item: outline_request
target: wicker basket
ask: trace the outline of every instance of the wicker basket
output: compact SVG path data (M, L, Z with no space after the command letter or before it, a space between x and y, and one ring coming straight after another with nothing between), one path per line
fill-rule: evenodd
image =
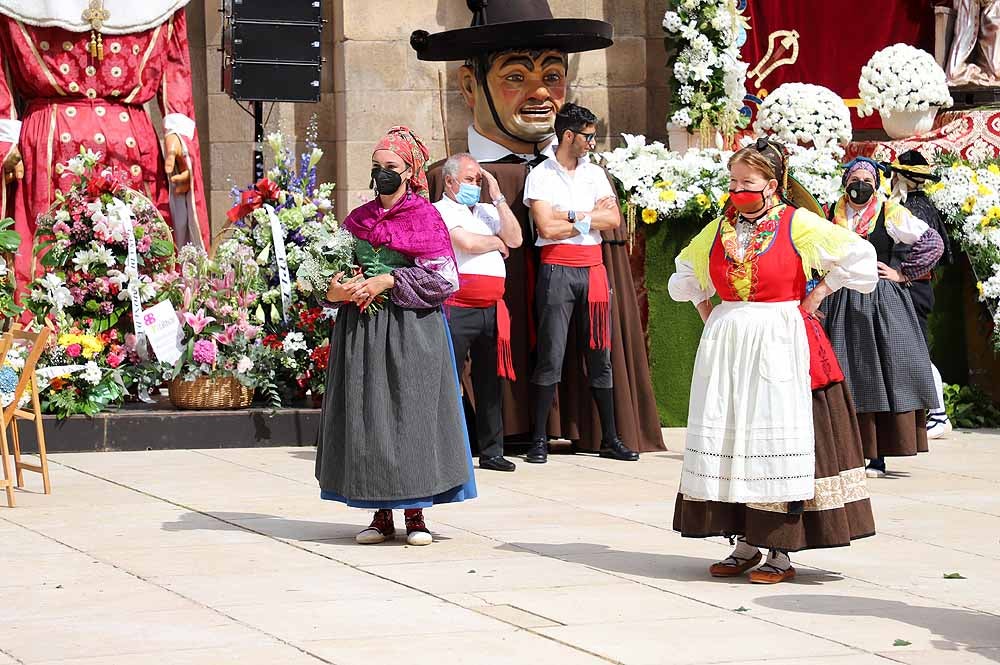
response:
M174 406L180 409L206 410L221 409L237 409L250 407L253 396L253 389L243 385L233 377L216 378L203 376L192 380L175 379L169 382L169 397Z

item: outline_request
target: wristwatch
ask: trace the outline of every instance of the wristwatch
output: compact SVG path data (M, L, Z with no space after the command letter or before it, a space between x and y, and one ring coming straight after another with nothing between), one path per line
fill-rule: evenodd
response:
M576 213L574 210L568 210L567 213L568 220L571 224L575 223L577 218Z
M501 204L506 202L506 198L502 193L500 196L492 201L492 203L495 207L500 205Z

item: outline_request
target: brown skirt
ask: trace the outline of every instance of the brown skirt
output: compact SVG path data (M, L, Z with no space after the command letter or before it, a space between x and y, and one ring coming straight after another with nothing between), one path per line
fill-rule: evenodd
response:
M865 458L914 456L920 453L929 451L926 427L926 411L920 410L901 413L859 413L858 417Z
M672 527L685 537L742 536L753 546L790 552L812 549L846 546L853 540L874 535L875 529L865 475L865 462L858 422L850 394L842 382L813 392L812 400L816 446L815 455L815 497L801 504L802 512L789 513L789 503L743 504L693 500L678 494Z

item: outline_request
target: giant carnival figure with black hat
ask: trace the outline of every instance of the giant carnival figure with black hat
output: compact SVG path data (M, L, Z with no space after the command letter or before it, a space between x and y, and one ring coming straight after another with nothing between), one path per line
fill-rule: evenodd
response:
M940 214L922 188L926 183L939 181L924 156L918 150L909 150L900 155L897 161L890 166L893 176L893 197L897 199L914 215L923 221L940 236L943 243L943 253L939 263L952 264L953 257L946 228ZM926 343L930 349L928 320L934 306L933 268L910 281L910 295ZM943 382L938 368L932 364L932 371L939 403L938 408L930 410L927 417L927 435L929 439L941 438L953 429L944 407Z
M517 382L505 382L503 393L503 425L507 437L524 436L531 432L535 390L529 379L533 373L536 340L535 285L539 269L534 228L523 200L528 172L547 158L542 152L554 142L554 122L568 95L568 54L606 48L612 44L612 27L603 21L571 18L554 18L546 0L510 0L503 2L467 0L473 15L471 27L432 34L419 30L412 33L411 44L421 61L464 61L459 71L459 87L474 116L468 131L468 151L497 178L504 197L519 220L526 242L519 248L509 250L505 299L511 316L511 350ZM633 449L643 452L663 449L637 300L622 230L603 232L602 256L613 295L610 306L611 315L613 398L619 436ZM568 342L558 394L548 421L548 435L573 441L576 450L599 452L602 439L600 420L584 375L584 359L589 339L579 326ZM428 172L433 201L440 198L445 181L439 164ZM471 394L469 381L465 381L466 395Z

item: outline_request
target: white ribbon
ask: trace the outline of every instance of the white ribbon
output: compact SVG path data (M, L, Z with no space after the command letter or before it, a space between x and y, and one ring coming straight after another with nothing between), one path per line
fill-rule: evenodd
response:
M137 349L141 356L144 352L145 330L142 315L142 307L136 242L131 210L125 202L120 200L115 200L109 207L109 213L113 216L124 226L128 249L125 274L128 279L127 289L131 303L134 330L137 340Z
M264 207L268 214L278 272L282 303L282 312L283 320L287 321L291 302L291 284L285 249L285 235L280 222L271 205L265 203Z
M36 368L35 373L36 376L49 381L54 378L83 371L86 369L86 365L74 364L73 365L51 366L40 368Z

